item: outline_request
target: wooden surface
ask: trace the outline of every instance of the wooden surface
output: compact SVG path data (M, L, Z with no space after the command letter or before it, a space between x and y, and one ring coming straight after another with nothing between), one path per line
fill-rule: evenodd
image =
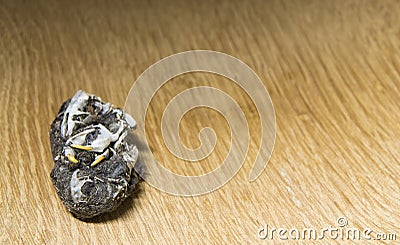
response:
M400 54L400 1L151 1L147 2L119 1L0 1L0 58L1 160L0 241L6 243L18 241L22 243L102 243L108 241L112 243L182 243L263 242L257 238L258 229L266 224L278 228L328 227L335 224L338 217L346 217L350 227L361 228L368 227L379 232L396 233L400 240L400 151ZM229 142L227 123L217 112L203 109L192 111L184 119L181 126L184 143L192 147L198 146L198 130L205 126L214 127L219 138L215 152L203 162L188 166L171 156L161 142L159 121L169 98L188 87L206 84L222 89L236 99L249 119L252 137L249 154L241 171L224 187L207 195L184 198L165 194L144 183L138 196L128 199L120 209L88 223L73 218L65 209L56 195L49 176L53 164L48 139L49 126L63 101L72 96L77 89L83 89L117 105L123 107L130 88L138 76L150 65L162 58L175 53L195 49L207 49L225 52L244 61L260 76L271 95L277 118L277 140L271 160L258 180L252 183L246 182L259 144L259 121L254 106L244 92L224 78L205 74L190 74L174 79L158 93L152 104L147 125L155 132L148 138L158 159L174 172L196 175L211 171L225 156ZM324 243L335 242L327 238Z

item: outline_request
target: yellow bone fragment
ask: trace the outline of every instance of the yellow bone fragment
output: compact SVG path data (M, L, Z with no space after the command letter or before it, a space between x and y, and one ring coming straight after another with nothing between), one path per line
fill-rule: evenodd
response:
M67 158L68 158L69 161L74 163L78 163L78 161L72 154L68 154Z
M100 155L96 160L95 158L95 162L94 160L90 166L92 167L95 166L102 161L105 157L104 155Z
M70 145L74 148L82 150L85 150L89 151L93 149L93 147L89 146L83 146L74 144Z

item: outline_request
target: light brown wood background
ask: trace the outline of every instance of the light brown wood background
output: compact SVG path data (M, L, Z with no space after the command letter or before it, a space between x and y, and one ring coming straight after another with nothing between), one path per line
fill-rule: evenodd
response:
M266 224L278 228L330 227L336 225L337 218L346 217L350 226L361 229L367 227L380 232L397 233L397 243L400 239L400 150L400 1L110 1L0 1L0 119L1 131L0 150L1 218L0 241L6 243L18 241L22 243L140 243L210 243L235 242L258 243L257 231ZM53 165L48 136L49 127L63 101L72 96L77 89L83 89L121 107L134 81L147 67L162 58L175 53L195 49L207 49L225 52L246 62L263 80L270 93L277 115L277 140L271 160L258 180L252 183L246 182L259 145L259 121L254 106L244 92L224 78L205 74L189 74L173 79L156 96L151 106L147 125L153 132L149 137L152 149L165 166L177 173L195 175L211 171L224 158L229 145L228 126L219 113L203 109L192 111L184 119L181 126L184 143L191 147L198 146L198 130L205 126L214 127L219 138L215 152L204 162L188 165L174 158L163 145L159 125L163 109L171 97L188 87L206 84L222 89L238 100L249 120L252 138L249 154L243 167L236 177L221 189L204 196L183 198L164 194L143 182L140 195L129 199L116 211L86 223L73 218L64 208L54 190L49 175ZM327 238L324 243L335 242Z

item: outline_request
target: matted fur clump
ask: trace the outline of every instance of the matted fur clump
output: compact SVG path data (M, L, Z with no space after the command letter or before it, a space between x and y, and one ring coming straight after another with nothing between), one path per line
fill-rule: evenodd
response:
M105 103L98 97L91 95L79 90L72 98L64 102L51 126L50 133L50 143L54 161L54 166L50 175L57 193L68 210L80 219L86 219L116 209L134 190L140 178L134 170L138 155L138 151L135 145L127 140L129 135L136 125L135 120L121 109L115 107L109 103Z

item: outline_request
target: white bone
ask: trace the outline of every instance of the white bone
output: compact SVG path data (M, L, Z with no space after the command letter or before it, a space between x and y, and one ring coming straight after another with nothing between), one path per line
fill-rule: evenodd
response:
M109 146L111 142L113 142L117 140L123 128L122 124L118 131L114 134L111 133L107 128L100 124L95 126L96 130L100 131L95 140L86 146L92 147L91 151L98 152L103 152L105 148Z
M82 193L81 189L86 182L93 182L92 180L87 177L83 178L79 178L78 175L79 169L78 169L72 174L70 184L71 196L74 203L83 202L85 201L83 199L87 196Z
M95 129L94 128L90 128L92 129L85 130L73 136L67 140L66 144L68 144L72 143L78 145L82 145L85 141L87 134L88 134L95 131Z
M129 115L130 114L124 113L124 118L126 122L127 122L129 126L133 128L136 127L136 123L137 125L136 121Z
M114 149L118 149L120 146L120 145L122 142L126 137L128 133L127 131L123 132L119 137L119 138L115 143L113 147Z
M81 111L81 110L85 105L89 97L88 96L84 91L80 90L78 90L72 98L68 106L65 111L64 116L61 127L61 132L62 136L66 136L67 137L71 135L75 126L75 122L76 121L72 120L73 116L78 115L88 115L89 113Z
M67 158L69 154L70 155L71 155L75 157L75 153L73 149L70 147L66 147L64 150L64 154Z

